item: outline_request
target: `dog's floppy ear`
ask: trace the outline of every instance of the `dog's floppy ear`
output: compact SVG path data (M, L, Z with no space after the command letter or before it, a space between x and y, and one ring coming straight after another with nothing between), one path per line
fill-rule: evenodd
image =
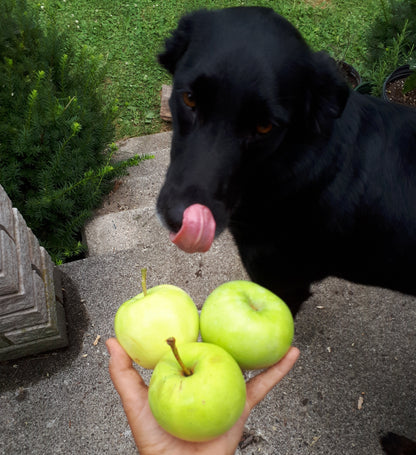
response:
M341 75L334 60L324 52L317 52L312 55L313 76L310 79L309 104L308 108L310 119L312 122L312 126L318 134L329 134L334 120L342 115L349 96L350 90L346 82Z
M174 74L177 63L187 50L191 37L194 26L194 21L195 13L192 13L181 18L175 31L173 31L172 36L165 41L165 50L157 56L160 64L172 74Z

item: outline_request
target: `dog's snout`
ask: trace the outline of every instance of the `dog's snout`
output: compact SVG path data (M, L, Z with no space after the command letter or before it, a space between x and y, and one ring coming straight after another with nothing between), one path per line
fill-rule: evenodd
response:
M175 204L170 202L170 198L164 197L163 192L161 192L158 199L157 204L157 213L160 220L163 225L171 232L175 233L179 231L181 227L182 223L183 213L186 207L181 204Z

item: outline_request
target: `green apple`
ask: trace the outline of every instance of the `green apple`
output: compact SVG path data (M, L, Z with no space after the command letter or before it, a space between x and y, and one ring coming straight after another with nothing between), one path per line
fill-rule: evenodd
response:
M245 406L246 396L246 390L245 381L241 370L235 360L222 348L212 344L200 342L193 342L175 347L159 361L154 370L149 385L149 402L152 413L161 427L174 436L189 441L200 442L210 440L219 436L231 428L241 415Z
M178 345L185 343L196 341L199 333L199 316L198 311L193 301L185 291L178 287L166 284L157 286L147 290L145 280L145 271L142 270L142 282L143 292L122 304L115 315L114 324L115 333L119 342L128 354L136 363L145 368L153 369L161 357L171 349L166 343L166 339L173 336L177 339Z
M252 282L239 280L225 283L216 288L208 297L203 305L200 316L200 328L203 341L221 346L234 357L242 369L258 369L267 367L279 361L286 353L290 347L294 336L294 324L291 312L287 305L277 296L270 291L259 285Z

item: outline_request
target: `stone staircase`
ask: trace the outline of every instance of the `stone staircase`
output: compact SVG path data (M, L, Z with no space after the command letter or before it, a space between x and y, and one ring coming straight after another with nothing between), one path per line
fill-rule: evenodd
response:
M154 155L153 159L141 162L138 166L129 168L128 175L116 182L115 188L85 227L83 236L89 252L86 261L99 257L103 259L119 254L128 255L150 269L149 284L169 283L188 288L188 292L196 296L197 305L201 306L207 295L218 285L230 279L247 278L230 235L226 233L216 242L210 253L189 255L177 249L169 240L168 232L161 226L155 211L156 199L169 162L171 132L121 141L116 159L122 160L137 155ZM59 268L54 267L49 256L36 239L17 210L12 208L12 203L1 188L0 198L0 360L7 360L62 347L68 344L63 307Z

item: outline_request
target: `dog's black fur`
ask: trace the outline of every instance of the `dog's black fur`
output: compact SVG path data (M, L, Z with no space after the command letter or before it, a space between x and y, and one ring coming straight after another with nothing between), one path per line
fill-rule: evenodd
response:
M174 129L170 166L158 200L158 213L173 232L179 230L184 209L194 203L204 204L211 209L217 224L217 235L229 225L250 278L286 299L294 314L308 293L310 283L331 274L365 284L378 285L416 294L416 111L351 91L330 58L325 53L312 53L294 26L269 9L255 7L196 12L184 17L159 56L159 62L174 75L173 95L170 102ZM188 92L196 104L194 108L185 105L182 95ZM257 133L257 126L274 125L268 134Z
M327 54L312 52L294 27L271 10L262 8L231 8L219 11L199 11L184 17L159 56L160 63L174 75L174 86L170 103L174 128L170 166L158 200L158 213L172 232L180 229L184 209L195 202L208 206L216 219L218 235L226 226L230 228L250 278L281 296L296 314L302 300L308 295L310 283L331 274L365 284L380 285L416 295L416 111L351 91ZM192 102L186 105L183 98L184 92Z

